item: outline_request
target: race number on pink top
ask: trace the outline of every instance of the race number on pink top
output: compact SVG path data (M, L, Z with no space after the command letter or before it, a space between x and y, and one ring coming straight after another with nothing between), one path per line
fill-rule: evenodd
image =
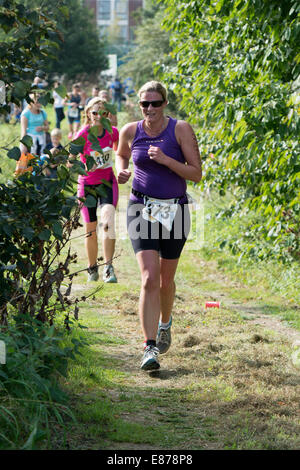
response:
M112 181L113 177L113 172L111 156L113 147L113 143L118 141L119 137L119 133L117 127L112 127L112 131L111 135L106 129L101 136L98 136L98 141L102 149L104 149L104 154L103 156L97 152L93 151L91 147L92 145L88 138L88 133L90 126L86 126L77 133L76 138L83 137L86 142L82 154L80 154L80 158L81 162L86 163L85 155L92 155L96 161L93 171L87 171L87 176L83 175L79 175L78 182L85 185L93 185L101 183L101 180Z

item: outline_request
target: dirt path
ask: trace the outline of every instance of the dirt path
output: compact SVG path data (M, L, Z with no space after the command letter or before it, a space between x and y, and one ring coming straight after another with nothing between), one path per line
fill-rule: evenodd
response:
M167 354L161 356L161 370L146 373L139 369L142 352L142 338L138 317L139 273L123 224L119 223L116 266L119 282L115 285L105 285L100 293L81 308L81 322L88 323L94 362L100 359L106 380L76 393L76 404L79 397L86 405L85 410L103 400L103 389L111 408L111 413L102 424L100 435L96 433L93 419L82 422L69 444L71 448L120 449L297 449L300 444L300 405L300 374L291 361L292 343L300 339L300 333L282 323L277 316L264 314L267 299L258 300L256 292L230 279L217 270L217 263L204 261L193 244L184 251L176 278L177 290L173 315L172 346ZM74 286L76 294L90 291L83 274ZM79 239L73 247L79 252L79 265L84 266L83 242ZM217 300L222 303L220 309L205 309L205 300ZM120 219L124 217L126 200L120 200Z

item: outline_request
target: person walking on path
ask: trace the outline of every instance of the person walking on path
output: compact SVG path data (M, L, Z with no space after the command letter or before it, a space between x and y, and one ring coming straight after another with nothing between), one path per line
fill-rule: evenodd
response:
M35 93L30 94L31 101L26 108L22 111L20 120L21 124L21 140L25 135L29 135L32 139L33 144L30 150L24 144L20 143L20 148L21 152L25 154L29 152L35 155L39 156L43 153L46 143L45 133L49 130L49 124L47 120L47 115L45 111L41 108L41 104L38 100L38 95L39 94Z
M81 111L80 107L82 99L80 92L80 88L79 84L74 84L72 88L72 92L68 94L67 98L64 102L68 107L68 111L67 113L69 125L69 131L68 138L71 140L78 131L79 131L81 119Z
M117 105L117 109L119 113L121 111L121 107L122 97L123 87L118 77L117 76L110 86L112 95L112 102Z
M94 98L99 96L99 91L100 91L98 86L94 86L92 89L92 96L91 96L86 99L85 106L87 106L90 100Z
M48 83L46 80L46 74L44 71L40 70L38 70L35 75L32 85L33 87L37 87L38 88L43 89L47 88L48 84Z
M107 90L104 89L99 91L99 97L103 100L109 103L110 102L110 98L109 93ZM111 123L111 125L117 127L118 125L118 123L117 114L113 114L109 112L108 117Z
M78 197L83 198L87 197L94 198L96 203L95 207L90 207L82 206L81 210L86 232L85 244L88 260L88 281L97 281L99 278L97 262L98 252L97 221L97 206L100 205L100 213L102 232L103 253L105 262L103 273L103 281L110 283L118 282L112 264L115 248L115 210L118 200L118 185L113 170L112 151L117 149L119 134L118 129L112 126L112 134L104 129L100 121L101 117L99 111L103 117L107 117L108 113L105 109L105 102L97 96L90 101L85 109L86 118L84 127L77 133L76 138L83 137L85 140L85 144L82 154L80 154L80 160L86 165L86 156L90 155L94 157L95 163L94 167L87 172L87 176L83 175L79 175L78 180ZM103 151L103 155L92 149L92 143L88 140L90 127L98 126L98 141ZM72 161L75 157L71 155L69 160L71 165ZM108 181L108 185L104 184L102 180Z
M139 305L139 313L141 325L145 340L141 369L150 370L159 368L158 354L167 352L171 343L172 310L175 294L175 275L180 255L186 241L190 226L190 220L186 187L186 180L199 182L202 176L201 160L195 134L192 128L187 122L174 119L164 114L164 110L168 103L166 89L161 83L154 81L145 83L138 93L143 120L126 124L121 130L116 159L117 179L119 184L125 184L129 179L132 172L128 169L130 157L133 157L134 176L127 214L127 228L141 273L141 287Z
M54 84L54 88L53 92L52 92L54 100L54 108L56 119L56 129L60 129L61 124L60 124L63 119L65 118L64 107L64 99L54 90L59 87L60 83L61 82L57 81Z

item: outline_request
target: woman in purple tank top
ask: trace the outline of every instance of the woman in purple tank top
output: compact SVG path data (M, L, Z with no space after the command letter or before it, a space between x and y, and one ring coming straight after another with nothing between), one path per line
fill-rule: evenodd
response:
M168 103L166 90L160 82L152 81L146 83L138 92L143 120L129 123L121 129L116 159L116 164L118 183L125 184L131 176L129 169L129 159L133 158L134 176L127 214L127 228L141 273L141 287L139 307L140 320L145 339L144 346L144 353L141 365L142 370L151 370L159 368L158 354L167 352L171 343L172 310L175 294L175 275L180 255L188 235L190 223L186 192L186 179L198 183L202 177L201 160L195 134L191 126L185 121L178 121L164 114L164 110Z

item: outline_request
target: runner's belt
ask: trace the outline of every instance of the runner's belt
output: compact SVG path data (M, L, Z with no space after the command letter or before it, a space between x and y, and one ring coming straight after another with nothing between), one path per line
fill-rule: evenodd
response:
M145 198L149 198L149 197L153 198L153 197L142 193L132 188L131 193L137 197L144 199ZM178 204L181 199L185 198L186 195L183 195L183 196L175 198L169 198L166 200L173 199L174 199L174 203L177 204Z

